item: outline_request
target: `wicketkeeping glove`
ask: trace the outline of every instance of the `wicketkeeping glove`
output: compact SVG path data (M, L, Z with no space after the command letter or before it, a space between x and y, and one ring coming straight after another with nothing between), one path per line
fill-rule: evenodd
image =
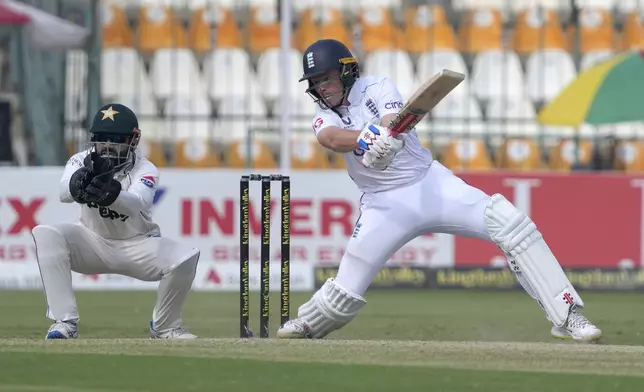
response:
M93 202L100 206L108 206L112 204L119 195L122 189L120 182L112 178L112 175L103 174L94 177L85 189L85 200L89 202Z
M84 161L85 165L91 168L90 178L84 189L84 200L87 202L93 202L100 206L110 206L116 199L121 191L121 183L113 179L114 171L112 161L106 158L101 157L98 153L92 152Z
M84 162L86 167L90 167L93 177L99 176L112 177L113 175L113 165L111 160L106 158L101 157L97 152L93 152L86 157Z
M72 197L74 201L80 204L84 204L88 201L85 200L85 189L91 180L91 170L86 167L82 167L72 174L69 183L69 190Z

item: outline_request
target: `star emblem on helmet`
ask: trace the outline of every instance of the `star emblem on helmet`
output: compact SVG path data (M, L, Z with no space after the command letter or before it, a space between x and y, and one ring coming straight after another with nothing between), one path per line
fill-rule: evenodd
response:
M112 106L111 105L108 109L100 111L103 113L103 116L101 120L104 120L108 118L115 122L114 115L118 114L119 112L114 110Z

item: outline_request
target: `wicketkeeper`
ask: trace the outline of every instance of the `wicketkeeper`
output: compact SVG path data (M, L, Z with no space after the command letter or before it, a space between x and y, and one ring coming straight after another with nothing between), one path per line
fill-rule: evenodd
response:
M182 308L193 281L200 253L198 249L180 244L169 238L162 237L160 229L151 217L154 196L159 180L159 170L140 154L137 148L141 135L136 115L126 106L114 103L103 106L95 115L90 129L91 137L89 148L72 156L67 163L60 182L59 196L62 203L79 203L81 211L78 223L63 223L36 226L32 231L47 304L47 315L53 322L46 335L46 339L77 338L79 317L72 284L72 271L83 274L118 274L144 281L160 281L157 299L150 323L151 338L172 339L193 339L197 337L182 328Z

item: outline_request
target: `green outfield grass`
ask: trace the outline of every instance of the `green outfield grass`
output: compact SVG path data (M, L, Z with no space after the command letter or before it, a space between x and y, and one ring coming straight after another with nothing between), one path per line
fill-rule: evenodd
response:
M0 292L0 391L78 392L83 391L261 391L491 391L542 391L565 390L594 391L644 391L644 295L635 293L582 293L587 306L585 314L605 332L600 344L581 344L554 341L549 335L549 325L538 307L526 294L519 292L420 291L368 293L365 310L353 323L322 341L238 340L238 294L191 293L184 313L185 325L203 339L191 342L152 341L148 339L147 325L155 298L154 292L82 292L77 295L81 317L79 339L75 341L43 341L49 322L44 318L45 307L42 292ZM277 293L272 298L272 335L276 332L279 302ZM258 294L253 292L251 325L257 333ZM293 311L311 294L298 294L292 297Z

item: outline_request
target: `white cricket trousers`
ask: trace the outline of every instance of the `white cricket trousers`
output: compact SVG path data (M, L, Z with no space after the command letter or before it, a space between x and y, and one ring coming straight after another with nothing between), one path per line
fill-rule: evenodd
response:
M434 161L424 178L414 184L382 192L364 194L361 200L361 213L340 264L336 282L348 291L361 296L365 293L375 276L397 250L416 237L430 233L445 233L491 241L485 227L484 212L490 197L482 191L466 183L437 161Z
M143 281L160 281L157 298L152 317L154 328L159 331L181 326L181 313L183 305L193 282L199 257L199 250L182 245L169 238L144 236L126 240L109 240L102 238L81 224L64 223L53 225L39 225L32 230L47 306L47 317L56 321L79 321L79 316L72 286L71 271L83 274L115 274L127 276Z

